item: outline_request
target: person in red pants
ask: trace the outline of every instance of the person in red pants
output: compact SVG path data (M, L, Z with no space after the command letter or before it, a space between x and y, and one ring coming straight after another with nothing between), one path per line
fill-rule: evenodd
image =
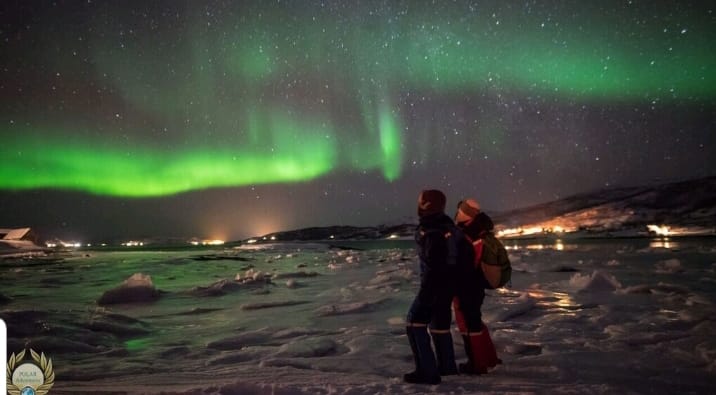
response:
M445 195L440 190L424 190L419 194L418 205L419 224L416 230L415 239L417 244L420 269L420 286L406 316L406 332L415 363L415 370L402 376L407 383L432 384L441 383L441 376L458 374L454 353L452 337L450 328L452 319L451 304L458 291L462 289L459 285L463 278L474 277L465 274L474 272L472 246L463 233L444 212L446 201ZM473 298L463 298L469 306Z
M459 365L460 372L466 374L485 374L491 368L502 362L498 357L487 327L481 319L481 309L485 295L485 289L491 287L485 277L481 263L483 245L480 238L487 232L493 231L494 225L491 219L484 213L480 211L479 203L473 199L467 199L459 202L455 220L456 224L473 244L474 254L474 275L462 281L458 294L453 301L453 306L457 325L463 337L465 351L469 362Z

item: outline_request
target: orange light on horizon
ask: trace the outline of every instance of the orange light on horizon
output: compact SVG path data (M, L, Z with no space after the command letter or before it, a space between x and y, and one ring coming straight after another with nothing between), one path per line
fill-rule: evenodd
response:
M670 227L663 225L647 225L648 230L657 234L658 235L663 236L667 236L671 234L672 234Z
M500 237L507 237L525 235L530 235L534 234L543 233L544 229L541 227L534 226L536 227L522 228L523 227L505 229L498 231L497 234Z
M564 245L562 241L563 240L558 239L557 241L556 239L555 246L554 244L555 249L559 251L563 251L564 249Z
M568 233L578 231L578 226L570 222L566 223L561 222L555 224L556 221L550 221L526 226L521 226L513 228L502 229L497 232L497 237L514 237L532 235L556 233Z

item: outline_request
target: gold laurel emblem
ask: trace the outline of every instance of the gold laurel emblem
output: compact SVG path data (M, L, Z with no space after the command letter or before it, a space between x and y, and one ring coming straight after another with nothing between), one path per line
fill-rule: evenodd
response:
M46 357L44 353L38 354L33 350L31 348L30 351L33 361L39 366L43 373L44 377L43 383L36 388L34 388L36 395L46 395L53 385L55 376L53 370L52 360ZM18 388L12 381L12 376L17 364L22 361L26 353L24 348L17 356L13 353L10 358L7 365L7 380L6 378L7 391L9 395L21 395L22 389Z

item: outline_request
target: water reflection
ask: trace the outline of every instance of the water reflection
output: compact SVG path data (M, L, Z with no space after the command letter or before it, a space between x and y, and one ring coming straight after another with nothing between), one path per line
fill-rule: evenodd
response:
M679 247L679 243L669 239L668 237L665 237L657 239L652 239L649 244L650 248L661 248L668 249L677 248Z
M561 240L556 240L555 245L555 249L560 251L564 250L564 245Z
M514 251L523 250L550 250L563 251L567 249L574 249L578 246L575 244L565 244L561 239L557 239L552 243L537 243L522 245L515 243L505 245L505 249Z
M548 291L540 289L530 289L527 292L530 297L536 300L536 305L550 311L550 312L568 316L575 316L578 311L582 309L582 305L576 302L568 293Z

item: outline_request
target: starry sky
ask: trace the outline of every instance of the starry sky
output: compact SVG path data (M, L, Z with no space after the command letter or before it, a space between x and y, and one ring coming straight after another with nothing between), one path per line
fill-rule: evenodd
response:
M91 240L158 236L232 239L307 226L396 224L415 220L417 193L424 188L445 190L451 208L461 198L475 196L488 212L503 211L607 187L651 184L716 175L716 4L708 2L594 1L106 1L10 1L0 4L0 158L0 226L34 226L42 236Z

